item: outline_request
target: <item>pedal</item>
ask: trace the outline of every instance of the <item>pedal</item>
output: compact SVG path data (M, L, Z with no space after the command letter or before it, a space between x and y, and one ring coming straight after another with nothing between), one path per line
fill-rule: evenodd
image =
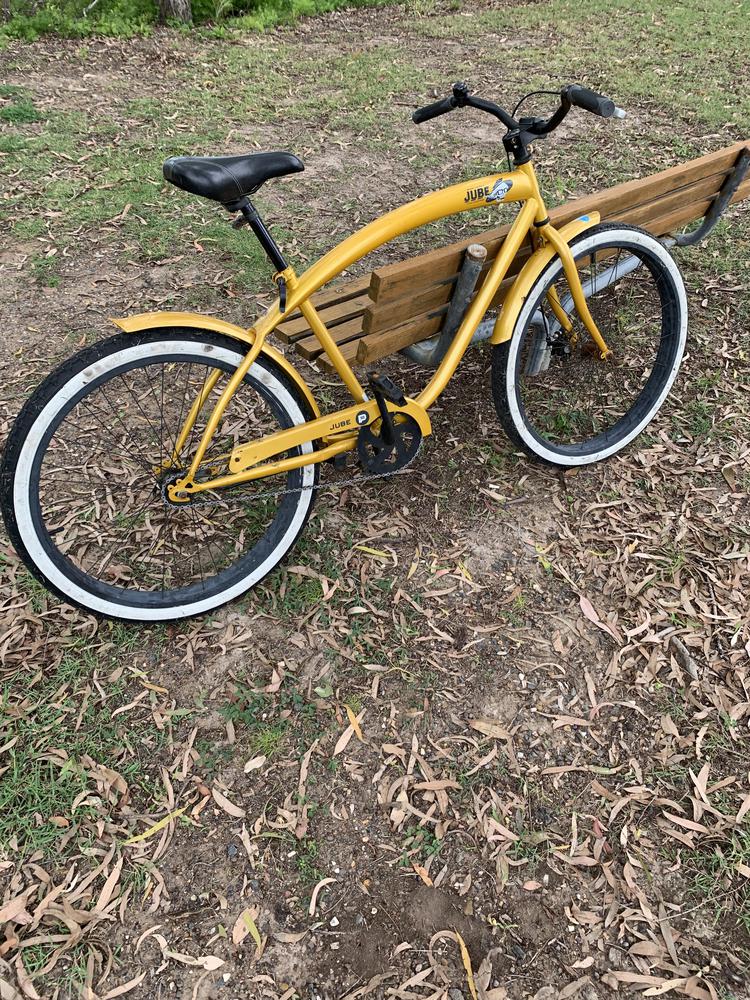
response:
M373 372L368 376L368 383L376 399L383 398L402 408L406 404L406 398L403 393L390 377Z

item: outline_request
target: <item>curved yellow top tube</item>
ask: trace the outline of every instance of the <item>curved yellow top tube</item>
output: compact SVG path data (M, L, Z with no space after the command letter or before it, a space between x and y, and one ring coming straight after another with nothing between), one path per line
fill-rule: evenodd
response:
M299 304L337 275L374 250L395 238L431 222L466 211L497 204L524 201L536 196L538 191L534 178L525 172L516 170L509 173L497 173L454 185L428 194L397 208L374 220L347 238L322 257L290 285L286 313L298 308ZM272 307L256 328L276 325L281 315L277 305Z

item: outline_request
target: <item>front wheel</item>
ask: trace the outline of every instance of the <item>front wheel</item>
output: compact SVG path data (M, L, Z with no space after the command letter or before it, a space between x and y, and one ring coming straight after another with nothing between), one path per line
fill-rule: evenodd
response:
M312 508L318 472L317 464L212 493L198 493L190 503L171 503L167 490L170 482L188 467L215 401L244 357L243 345L213 332L162 328L133 335L117 335L77 354L50 375L26 403L9 436L0 476L0 502L11 542L35 577L67 601L107 617L152 623L206 613L246 591L272 570L295 543ZM311 406L283 369L262 354L236 389L197 474L211 479L228 472L228 456L234 446L312 419ZM190 433L179 434L199 400L204 400ZM288 451L289 456L313 451L312 442Z
M554 466L573 467L600 461L619 452L647 426L664 402L677 374L685 348L687 329L687 304L683 280L673 257L653 235L634 227L616 223L599 225L571 240L571 247L592 316L612 354L603 360L576 312L565 282L561 259L554 258L540 276L523 305L510 341L494 346L492 364L492 390L498 415L511 440L532 456Z

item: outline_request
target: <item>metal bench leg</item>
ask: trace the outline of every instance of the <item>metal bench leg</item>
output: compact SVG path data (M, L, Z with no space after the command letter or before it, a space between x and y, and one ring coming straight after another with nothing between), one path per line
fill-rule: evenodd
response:
M473 294L479 275L487 257L487 248L479 244L471 244L467 249L464 259L441 331L436 336L404 348L399 353L425 366L437 367L442 360L460 326Z

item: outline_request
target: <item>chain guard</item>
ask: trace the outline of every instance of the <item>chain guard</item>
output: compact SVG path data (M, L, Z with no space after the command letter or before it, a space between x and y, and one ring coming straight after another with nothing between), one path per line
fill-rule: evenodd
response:
M357 453L363 470L370 475L382 475L397 471L409 464L416 455L421 445L422 433L417 421L411 415L400 413L393 421L394 443L388 443L374 431L372 425L365 426L360 429L357 442Z

